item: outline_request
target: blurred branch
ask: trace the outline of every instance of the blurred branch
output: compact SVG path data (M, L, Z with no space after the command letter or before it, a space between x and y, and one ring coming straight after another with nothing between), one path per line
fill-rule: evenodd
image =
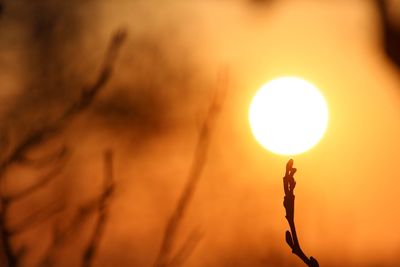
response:
M106 151L104 155L104 164L105 170L103 187L103 191L101 195L99 200L98 211L98 216L94 231L93 232L87 247L85 250L81 267L91 267L93 264L93 259L96 254L101 240L104 232L104 228L106 223L108 219L108 205L111 198L113 194L115 186L113 176L113 156L112 151Z
M286 211L286 218L290 227L290 231L286 231L286 241L289 246L292 250L292 253L298 256L307 266L314 267L319 267L317 260L312 257L308 258L304 253L301 248L298 239L294 219L295 197L294 193L294 189L296 185L296 183L293 177L297 170L296 168L293 168L293 161L291 158L286 165L286 171L285 175L283 179L284 191L285 194L283 203Z
M107 51L105 57L102 68L97 78L94 83L90 85L83 88L80 100L78 101L69 108L61 118L61 121L65 121L84 110L92 103L94 99L98 94L104 87L110 78L114 68L115 63L122 45L126 39L128 33L123 29L119 29L113 36L111 40Z
M49 267L54 266L54 259L57 250L71 238L75 236L81 225L86 222L90 215L98 211L99 214L96 223L95 228L85 249L84 256L83 255L81 266L89 267L93 265L93 260L97 250L103 234L105 224L107 220L108 213L107 206L110 199L112 197L115 186L113 176L113 159L111 151L106 151L104 155L104 162L105 172L104 176L103 189L100 195L94 199L86 203L78 209L71 221L65 229L61 229L55 224L53 230L53 238L47 249L41 262L38 266L43 267Z
M24 159L27 152L51 137L56 133L59 132L66 123L88 107L93 101L100 91L104 88L112 73L114 64L121 46L126 38L127 34L125 30L118 30L112 38L106 53L102 68L99 75L93 84L82 89L82 93L80 99L74 103L51 125L33 133L18 145L14 150L0 165L0 174L2 174L9 165Z
M174 245L176 242L178 232L192 199L205 165L208 150L211 136L211 132L214 126L216 118L220 111L227 87L227 81L226 72L221 72L216 92L207 113L206 117L200 130L195 151L193 160L186 184L179 198L175 208L171 216L167 222L159 252L153 267L163 267L174 266L173 263L177 262L181 263L186 260L190 253L186 248L181 248L181 253L178 253L178 258L172 256L172 252ZM185 245L189 245L194 249L196 245L191 242L183 244ZM198 239L193 239L192 242L198 242Z
M0 223L1 231L0 235L2 248L6 258L7 258L7 266L10 267L18 267L18 258L16 253L14 253L13 248L11 242L11 237L7 226L8 216L9 218L10 202L6 199L2 198L0 202L1 208Z
M60 174L65 164L61 163L60 163L47 173L40 178L39 178L37 182L31 185L16 193L7 195L5 193L3 197L6 202L11 203L27 197L44 187L52 181L53 181L55 177L59 174Z
M48 155L42 156L40 158L36 159L31 158L26 155L25 155L19 159L18 163L27 166L35 167L38 168L51 163L54 163L63 159L66 155L68 151L66 146L63 146L63 147L55 152Z
M202 233L198 230L194 230L183 244L180 249L171 260L170 265L169 263L170 266L179 267L183 265L186 260L192 253L196 248L202 237Z
M100 203L99 199L103 196L100 196L87 202L79 208L66 228L62 229L56 224L53 227L53 232L52 239L49 245L47 250L44 254L43 258L41 262L38 266L43 267L49 267L54 266L54 260L57 250L69 240L74 237L81 228L81 227L90 217L94 213L99 209Z
M80 98L74 103L56 120L50 125L30 134L22 141L8 154L4 158L0 163L0 233L1 243L0 248L2 247L7 260L8 267L15 267L19 266L21 252L14 251L11 239L11 233L14 234L27 228L32 221L26 219L26 223L22 223L10 230L8 225L10 205L14 201L29 195L49 183L58 172L58 168L43 177L35 184L25 189L21 192L7 197L4 192L4 174L10 166L16 163L38 166L51 161L53 157L62 158L64 154L64 150L57 154L50 155L38 160L33 160L28 158L28 152L37 147L61 131L69 121L88 108L98 94L105 86L110 78L120 49L127 35L126 30L119 30L112 37L103 62L100 72L93 84L84 87ZM40 212L35 215L31 215L35 221L41 221L45 218L44 213Z
M387 0L373 0L379 13L381 21L383 34L383 44L385 52L389 59L400 69L400 27L394 24L394 19L390 17L388 2Z
M24 219L24 220L20 222L11 228L11 226L8 230L8 235L11 236L16 235L41 222L42 222L47 219L51 217L50 216L63 210L64 206L56 203L50 203L50 204L35 211Z

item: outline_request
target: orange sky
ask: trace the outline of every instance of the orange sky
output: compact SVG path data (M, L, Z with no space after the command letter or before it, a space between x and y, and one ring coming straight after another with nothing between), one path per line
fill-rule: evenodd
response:
M207 60L210 53L212 62L227 62L231 65L233 85L228 98L227 109L220 122L216 145L223 155L215 161L223 160L225 168L232 170L239 187L247 187L249 195L269 194L273 191L272 197L280 194L280 178L287 158L270 154L259 147L250 134L247 121L247 110L250 99L260 85L272 78L282 75L297 75L316 83L327 98L330 111L330 121L328 130L324 138L316 148L304 154L294 157L298 169L298 223L301 228L305 246L311 251L329 256L331 249L339 251L341 255L359 260L366 255L377 260L395 258L400 248L400 237L395 230L400 218L397 209L397 193L398 180L397 169L400 129L400 102L399 79L395 70L386 60L378 49L378 39L379 29L373 9L362 1L343 1L318 3L314 1L286 1L272 6L264 11L247 9L243 10L242 6L224 3L213 5L209 3L200 5L203 9L201 16L206 37L198 42L201 50L204 43L206 47L200 54ZM279 209L280 199L265 197L265 201L277 204L273 209ZM276 221L275 229L283 231L281 221ZM241 162L240 170L236 170L237 161Z
M328 102L330 116L327 133L315 148L294 158L297 171L296 204L296 221L303 249L318 259L321 266L372 266L367 264L377 263L381 266L397 266L400 262L400 233L397 229L400 222L397 194L400 183L398 165L400 126L400 74L385 58L379 47L379 24L373 8L364 1L276 1L270 4L250 5L244 1L176 1L169 3L154 1L102 1L92 3L95 8L85 8L78 12L83 26L83 33L78 42L84 52L76 54L84 58L75 71L93 76L96 69L92 65L100 56L111 31L126 24L130 35L114 76L92 111L73 123L66 131L65 139L75 150L58 188L69 187L69 202L76 203L92 194L97 182L81 178L101 176L99 156L104 147L110 146L116 150L116 174L119 192L112 205L109 226L96 266L150 266L155 257L162 232L187 175L200 125L220 67L229 66L230 86L223 109L215 127L206 166L182 230L183 236L196 228L204 235L199 246L187 262L187 267L216 266L301 266L284 242L284 232L288 227L284 217L282 179L288 157L272 154L261 147L252 136L247 119L248 108L252 97L262 84L275 77L294 75L310 81L320 89ZM17 61L26 53L20 51L26 33L14 29L3 39L17 44L0 47L11 55L3 61ZM9 68L3 85L12 84L4 99L13 98L22 89L14 89L22 82L15 78L26 70L20 64ZM107 99L116 99L122 104L125 96L129 105L139 105L107 114ZM149 59L141 43L158 41L161 54ZM74 247L60 253L61 266L68 266L78 256L70 257ZM26 239L33 244L38 235L50 235L47 228L26 235ZM186 71L194 77L187 81L175 73ZM28 209L32 203L27 203L21 210ZM134 115L125 117L126 109ZM34 251L40 254L41 245ZM184 69L188 61L191 69ZM164 74L164 63L169 72ZM18 24L15 29L25 28Z
M293 157L298 168L297 209L298 224L305 249L321 257L321 262L337 259L337 255L353 261L392 261L400 251L400 236L396 231L400 216L397 211L397 154L400 149L400 102L399 79L395 69L388 63L379 49L379 26L373 8L363 1L284 1L262 7L250 7L241 2L225 2L199 1L192 4L177 2L176 9L161 8L156 14L168 19L175 11L180 15L171 20L182 23L177 36L188 40L192 55L202 64L208 73L215 73L221 64L229 64L232 86L228 94L225 109L218 123L216 136L211 149L210 162L203 182L211 184L198 192L198 198L203 200L205 226L215 220L224 225L230 221L243 222L243 227L230 229L254 245L262 242L260 237L269 232L277 238L283 237L285 226L281 204L281 178L287 158L264 151L251 136L247 120L247 111L251 98L259 87L268 80L283 75L296 75L315 83L322 91L328 102L330 113L330 121L327 133L317 147L307 153ZM210 233L207 241L198 252L198 257L206 257L215 244L214 235ZM128 20L128 11L125 17L120 17L121 13L116 12L112 22ZM167 20L160 19L154 27L164 28ZM218 192L219 186L230 189L225 192ZM217 228L216 233L227 231L227 237L231 232ZM219 211L214 214L210 210L210 205ZM190 262L195 266L197 261L195 256Z

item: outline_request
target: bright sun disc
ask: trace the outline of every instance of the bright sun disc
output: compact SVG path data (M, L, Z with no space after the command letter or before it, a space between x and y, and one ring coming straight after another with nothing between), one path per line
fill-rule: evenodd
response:
M323 96L315 86L304 80L293 77L283 77L271 81L263 86L255 95L250 106L249 113L249 120L252 131L258 142L265 148L275 153L283 155L293 155L302 153L310 149L317 144L324 134L326 130L328 122L328 110L326 102Z

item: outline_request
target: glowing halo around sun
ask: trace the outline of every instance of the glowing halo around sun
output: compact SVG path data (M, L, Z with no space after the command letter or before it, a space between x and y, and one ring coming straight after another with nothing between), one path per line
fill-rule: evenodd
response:
M324 97L314 85L302 79L294 77L282 77L273 80L261 87L252 100L249 111L249 120L252 132L256 139L263 147L272 152L282 155L294 155L302 153L314 147L320 140L323 136L327 128L328 122L328 108Z

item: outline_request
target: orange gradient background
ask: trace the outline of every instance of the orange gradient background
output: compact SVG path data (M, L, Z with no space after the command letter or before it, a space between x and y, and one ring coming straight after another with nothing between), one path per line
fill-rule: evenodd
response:
M386 59L380 47L380 27L377 13L367 1L274 1L256 4L245 1L110 1L101 0L82 5L74 2L81 33L68 41L80 47L75 51L67 44L55 52L68 66L66 80L91 81L96 74L97 66L112 31L121 25L127 26L129 36L109 84L96 100L92 108L66 129L62 140L73 149L67 166L52 192L39 195L28 203L21 203L15 217L45 200L61 197L73 207L95 195L100 186L98 178L102 176L101 154L105 146L115 150L116 195L110 206L110 216L95 266L151 266L157 253L163 230L185 182L193 155L198 131L213 92L218 71L221 66L229 66L229 87L221 113L216 122L205 168L182 228L182 237L196 229L202 233L201 241L185 266L189 267L258 266L302 266L284 242L284 233L288 227L284 216L282 179L288 157L273 154L263 149L252 136L248 121L248 107L256 91L267 81L280 76L298 76L312 83L321 90L329 106L329 125L324 137L313 149L295 157L296 176L296 222L302 246L306 253L317 258L321 266L400 266L399 158L400 144L400 74ZM16 137L55 110L78 92L67 89L62 94L54 91L42 95L26 88L31 80L32 68L26 65L26 54L31 43L28 19L21 19L34 12L19 1L9 4L9 8L0 22L7 26L0 36L1 78L2 128L9 127ZM45 248L51 233L47 224L20 236L17 242L27 242L33 248L26 266L33 266ZM74 266L80 256L76 252L92 226L89 222L80 235L59 253L60 266ZM6 113L10 103L16 103L18 113ZM15 168L18 177L29 177L29 172ZM116 102L114 109L107 109L110 99ZM55 31L72 26L67 23ZM28 100L17 102L24 94ZM24 181L15 179L12 183L18 184Z

